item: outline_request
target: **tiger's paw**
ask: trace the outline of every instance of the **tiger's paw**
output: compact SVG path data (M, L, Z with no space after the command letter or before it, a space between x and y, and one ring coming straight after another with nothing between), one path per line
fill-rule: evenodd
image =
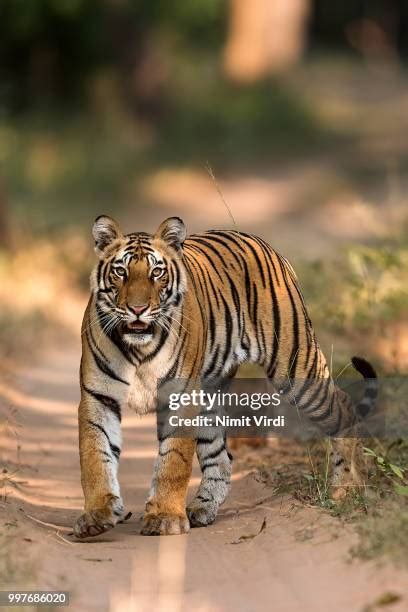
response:
M190 529L190 525L187 516L161 513L157 514L145 514L142 526L141 534L150 536L157 535L179 535L188 533Z
M330 496L333 501L338 502L343 502L352 497L356 495L361 495L366 494L366 488L363 483L359 481L356 482L352 480L337 486L332 486L330 490Z
M96 510L82 514L76 522L73 531L75 536L80 539L97 536L107 531L115 526L115 522L109 519L107 519L103 512Z
M121 499L112 496L106 506L83 513L78 519L75 524L73 530L74 535L79 539L82 539L97 536L113 528L123 517L124 511Z
M345 500L349 496L350 490L343 486L338 486L340 487L332 487L330 492L330 496L333 501L337 502L341 502Z
M191 527L201 527L206 526L212 524L215 520L217 513L218 509L218 505L211 501L192 500L194 501L191 504L187 509L187 514L190 521Z
M355 470L350 470L346 467L341 478L333 478L332 481L330 491L330 495L333 500L337 502L342 502L356 494L364 494L366 490L365 484L366 480L363 475Z

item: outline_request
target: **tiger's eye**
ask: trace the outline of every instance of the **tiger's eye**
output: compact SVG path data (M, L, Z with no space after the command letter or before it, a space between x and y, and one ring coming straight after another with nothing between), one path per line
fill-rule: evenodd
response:
M152 273L151 273L153 278L157 279L163 274L164 270L159 267L155 267L152 271Z
M120 266L116 266L114 269L114 271L116 274L118 276L122 278L126 275L126 270L124 267Z

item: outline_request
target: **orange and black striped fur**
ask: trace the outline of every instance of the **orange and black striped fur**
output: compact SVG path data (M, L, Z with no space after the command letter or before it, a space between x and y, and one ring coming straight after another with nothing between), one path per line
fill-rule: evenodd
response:
M186 238L185 226L179 218L173 217L163 222L154 235L139 232L123 235L115 220L103 215L96 220L93 230L99 260L91 276L91 296L85 313L82 330L83 350L81 365L81 400L79 408L79 427L81 475L86 510L73 527L76 536L81 538L96 535L114 526L122 517L124 512L117 475L121 446L121 414L127 404L140 415L156 410L158 381L176 377L206 381L231 379L244 361L261 365L270 381L292 378L320 380L316 393L299 394L297 408L304 411L333 436L332 479L335 494L340 495L351 486L362 486L364 479L361 457L361 444L354 439L339 437L355 425L358 412L366 412L375 401L376 382L367 380L365 398L354 409L348 396L337 388L330 377L326 361L316 340L294 272L288 261L258 237L236 231L216 230ZM225 500L230 483L231 461L224 437L207 433L195 440L167 437L161 438L141 533L149 535L186 533L191 526L207 525L214 521L219 507ZM186 509L186 494L195 452L202 470L202 481L190 506ZM353 364L368 380L376 375L368 362L355 358Z

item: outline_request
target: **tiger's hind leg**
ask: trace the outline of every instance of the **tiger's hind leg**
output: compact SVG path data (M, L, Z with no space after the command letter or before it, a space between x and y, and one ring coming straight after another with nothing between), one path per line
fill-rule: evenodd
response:
M208 432L201 432L201 436L197 440L197 455L202 473L202 479L198 490L194 498L186 510L192 527L206 526L214 522L220 505L224 502L229 491L232 467L232 457L228 452L226 447L225 438L222 434L214 436L210 429Z
M332 448L330 456L332 469L331 486L331 497L335 500L342 500L348 495L362 490L366 484L368 474L366 462L364 457L362 440L358 438L332 438Z
M363 451L363 443L361 423L355 416L355 409L349 396L343 391L337 388L336 393L337 402L334 403L338 410L341 418L341 422L347 423L340 433L341 437L331 437L331 497L335 500L341 500L354 493L363 491L368 479L368 470L366 458Z

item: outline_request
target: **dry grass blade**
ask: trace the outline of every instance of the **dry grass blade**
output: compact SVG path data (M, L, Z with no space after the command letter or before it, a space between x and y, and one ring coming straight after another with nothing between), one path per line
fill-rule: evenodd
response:
M23 511L24 515L33 521L45 527L50 528L57 530L57 532L62 531L66 533L70 531L72 529L67 527L58 525L51 523L42 521L39 519Z
M218 182L212 169L212 168L207 160L207 162L205 166L207 172L212 180L219 195L237 231L238 231L237 223L236 222L231 210L224 197Z
M74 543L68 540L61 534L60 534L58 530L55 534L56 536L57 537L65 543L71 545L71 546L75 544Z

